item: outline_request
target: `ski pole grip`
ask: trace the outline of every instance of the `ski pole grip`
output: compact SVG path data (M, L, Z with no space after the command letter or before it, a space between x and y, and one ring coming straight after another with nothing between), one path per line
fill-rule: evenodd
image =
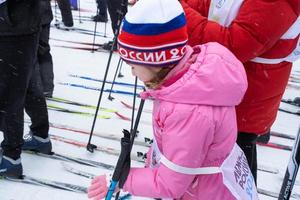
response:
M112 181L109 187L106 195L105 200L111 200L116 187L118 182L114 181Z

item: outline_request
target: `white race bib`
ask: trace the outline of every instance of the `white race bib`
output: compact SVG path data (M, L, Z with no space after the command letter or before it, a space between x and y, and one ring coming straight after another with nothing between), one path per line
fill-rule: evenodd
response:
M234 197L238 200L258 200L258 196L255 183L243 151L239 147L236 143L228 156L224 161L220 167L211 167L189 168L180 166L167 159L161 152L159 149L155 139L154 140L152 146L150 161L150 168L156 168L162 163L167 167L172 170L179 173L186 174L194 175L205 174L211 174L222 173L224 185L229 189ZM165 200L171 200L169 199L162 199Z
M229 155L220 167L222 172L223 178L223 182L226 186L231 192L238 200L258 200L258 196L255 183L250 169L248 165L248 163L243 151L240 148L236 143L234 147Z

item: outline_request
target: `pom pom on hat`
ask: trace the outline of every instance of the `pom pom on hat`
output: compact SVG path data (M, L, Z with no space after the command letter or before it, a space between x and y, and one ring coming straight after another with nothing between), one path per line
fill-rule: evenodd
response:
M118 47L119 53L122 59L127 62L136 64L161 67L178 63L183 56L186 50L186 45L188 37L186 27L186 21L183 9L178 0L139 0L129 11L124 18L118 39Z

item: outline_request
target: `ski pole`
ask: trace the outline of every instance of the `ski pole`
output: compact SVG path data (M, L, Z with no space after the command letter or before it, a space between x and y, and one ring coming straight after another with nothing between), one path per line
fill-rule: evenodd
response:
M130 148L128 155L131 153L132 145L133 147L134 140L136 136L138 131L137 129L139 122L140 118L144 103L144 101L142 102L141 100L142 107L140 106L138 111L139 113L137 117L136 124L135 122L135 127L133 128L134 121L135 109L136 100L137 84L137 77L135 77L135 82L134 93L133 102L132 117L130 129L130 134L131 132L132 137L129 144L131 145ZM124 163L123 169L124 171L124 167L126 171L124 172L127 174L123 174L123 181L119 184L120 188L122 188L127 178L129 172L130 164L126 166L126 163ZM120 193L120 191L118 191L116 195L115 200L118 200ZM130 159L130 155L129 157L129 161ZM124 161L126 162L126 160Z
M115 98L111 96L111 91L113 90L113 86L114 86L117 74L117 72L120 66L121 58L120 56L118 63L114 76L111 86L110 91L108 97L108 99L112 101L112 100Z
M138 126L143 108L145 100L141 99L138 111L135 122L134 127L130 134L127 130L123 130L124 137L121 140L121 151L115 170L113 174L112 180L105 198L105 200L111 200L112 197L114 192L117 187L122 188L127 178L130 168L130 153L132 149L135 137L136 137ZM116 198L119 197L117 193Z
M119 13L118 14L117 28L115 30L113 42L111 47L109 56L105 72L103 80L105 82L103 82L99 97L92 126L89 138L88 140L87 149L90 152L94 152L94 148L95 150L97 147L97 146L91 143L91 141L96 122L99 109L101 102L104 89L107 78L109 68L112 57L114 51L114 47L117 41L117 38L119 34L119 30L120 28L121 22L127 11L127 0L122 0L121 5L121 9Z
M93 48L92 53L94 53L95 40L96 36L97 26L97 20L95 20L94 31L93 37L92 50ZM99 8L97 6L96 16L97 16L99 12Z
M299 167L300 161L300 137L300 127L299 129L296 140L295 141L291 155L287 168L285 175L280 192L278 200L289 200L292 192L293 187L295 183L296 178Z
M118 78L120 78L124 77L124 76L121 72L123 64L123 60L122 59L121 64L119 71Z

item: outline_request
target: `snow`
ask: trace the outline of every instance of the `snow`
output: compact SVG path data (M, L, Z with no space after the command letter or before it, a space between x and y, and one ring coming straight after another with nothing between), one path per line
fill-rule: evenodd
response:
M109 54L102 52L93 52L62 48L55 45L79 46L82 47L87 45L72 44L60 41L50 40L52 54L54 63L55 85L54 96L92 105L97 105L100 92L98 91L72 87L59 84L64 82L84 85L101 88L101 83L93 81L70 77L69 74L74 74L96 78L103 79ZM88 199L86 194L82 194L44 187L30 185L0 180L0 200L84 200ZM70 173L65 171L62 166L61 161L23 153L22 158L24 173L30 176L59 181L62 181L87 187L89 186L90 180ZM258 146L258 163L267 166L276 168L280 171L279 175L258 171L258 187L275 192L279 192L288 161L290 157L290 151L280 150L268 147ZM85 158L113 165L116 164L118 157L97 151L93 153L89 152L84 148L52 140L53 146L53 150L58 153L72 156ZM49 118L51 122L70 126L85 130L89 132L92 126L93 117L66 113L49 110ZM106 115L111 117L111 119L106 119L98 118L95 127L95 132L114 134L121 137L123 128L130 129L130 122L122 120L113 113L109 113L100 111L100 115ZM278 112L277 118L271 130L291 135L296 136L299 128L300 120L299 116ZM120 104L121 99L131 104L133 97L119 94L111 94L116 99L112 101L107 100L108 94L104 92L101 103L101 107L114 109L126 116L131 117L131 111ZM64 31L51 27L51 38L76 41L93 42L93 36L78 33L75 31ZM152 137L151 114L143 112L141 120L145 123L140 123L138 140L143 140L143 137ZM50 134L69 138L86 143L88 140L88 135L65 130L50 128ZM119 141L105 139L94 136L91 143L102 146L120 149ZM106 173L111 173L113 172L102 168L90 167L69 162L70 166L98 175ZM94 0L83 0L80 6L87 11L81 13L82 16L91 16L95 14L96 10L96 5ZM124 63L122 69L123 78L119 78L118 81L130 83L134 83L134 79L131 75L130 68ZM112 80L114 75L119 58L117 54L113 54L111 63L108 74L108 80ZM112 38L112 33L109 21L106 26L107 37L96 37L96 43L102 43L108 41ZM52 102L51 105L58 105L70 109L95 113L92 109ZM74 20L76 28L77 27L93 30L95 24L92 22L84 21L80 24L78 20ZM288 87L284 96L286 98L293 98L300 95L298 90ZM292 146L294 141L275 137L271 137L271 142L275 142ZM135 145L133 151L134 152L138 151L147 152L147 147L143 146ZM96 29L100 32L105 32L105 25L99 22ZM132 91L134 89L115 85L114 89ZM294 63L293 71L300 70L300 61ZM262 195L260 195L260 200L272 200L273 198ZM145 105L146 110L152 108L151 102L147 101ZM143 166L143 164L138 162L133 161L132 166ZM300 191L300 186L298 181L293 191ZM24 135L28 132L28 123L25 123ZM78 19L78 12L73 10L73 16ZM143 198L133 197L133 199L145 199ZM105 88L111 88L108 83ZM3 138L1 133L0 140ZM280 106L288 106L283 104ZM25 119L29 119L27 115Z

